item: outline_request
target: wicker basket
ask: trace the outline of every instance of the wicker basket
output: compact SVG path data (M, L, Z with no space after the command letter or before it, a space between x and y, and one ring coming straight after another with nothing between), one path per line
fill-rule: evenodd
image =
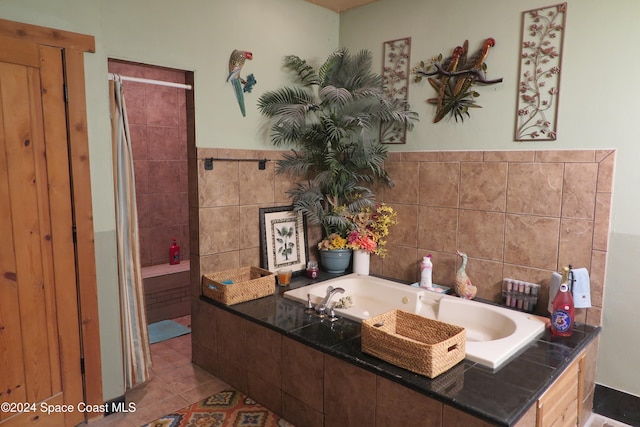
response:
M203 295L226 305L231 305L271 295L275 292L275 274L267 270L255 267L243 267L203 275L202 280L202 289Z
M465 355L466 332L464 328L430 319L400 310L392 310L378 316L362 321L362 351L410 371L433 378L446 371L464 359Z

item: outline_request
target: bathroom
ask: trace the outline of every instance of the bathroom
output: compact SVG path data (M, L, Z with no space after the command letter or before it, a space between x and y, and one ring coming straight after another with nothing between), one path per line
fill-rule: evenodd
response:
M639 149L635 141L638 108L629 95L628 79L612 78L611 66L601 64L622 54L631 69L640 59L632 54L639 31L631 18L640 14L639 5L632 1L608 2L569 0L557 141L513 142L517 77L517 57L522 11L546 5L527 0L516 4L503 0L488 3L382 0L339 14L301 0L252 1L239 4L197 1L188 9L175 7L171 2L86 2L71 0L66 10L46 1L7 0L0 7L3 18L95 35L97 52L85 54L88 125L93 198L104 391L105 401L123 394L120 362L111 354L120 347L119 302L112 285L116 280L111 159L106 81L109 57L192 72L195 81L194 130L186 139L195 145L188 179L197 186L188 190L190 235L181 244L184 261L190 258L191 303L197 304L201 272L257 263L260 253L257 219L258 207L284 205L289 202L283 192L291 183L274 173L272 160L263 171L250 162L215 162L213 171L204 171L203 159L208 157L276 159L280 154L262 138L261 119L255 105L258 95L287 81L280 66L282 57L292 53L319 61L341 44L353 50L370 49L377 64L381 63L383 41L412 37L411 65L446 51L467 38L471 44L490 36L498 41L487 60L490 76L505 78L502 84L479 88L481 109L475 109L463 123L448 121L432 124L432 106L424 101L433 95L430 86L410 83L409 96L413 108L420 113L420 123L408 135L407 144L390 146L389 168L397 185L394 190L382 192L382 200L397 205L402 222L390 237L388 260L374 262L373 271L406 280L418 272L414 265L426 249L434 254L437 281L453 272L455 246L480 255L471 255L470 270L493 285L482 288L483 297L495 297L497 278L507 274L543 282L560 264L570 261L590 268L594 288L603 292L592 294L593 308L582 311L580 319L603 326L599 356L597 383L632 396L640 396L634 363L640 355L628 338L637 336L633 322L640 297L627 278L635 274L640 245L636 183L640 182ZM549 172L561 182L582 181L587 187L579 201L559 201L560 211L551 215L532 246L511 238L532 228L517 221L509 198L516 168L535 163L542 171L550 163L562 165L562 173ZM424 178L429 172L442 179L454 168L461 187L474 170L501 188L498 205L483 206L486 201L458 194L461 205L453 204ZM254 73L258 82L253 93L246 94L247 116L243 118L227 80L229 54L235 48L253 50L254 58L246 63L243 73ZM419 231L429 222L454 221L455 235L442 235L433 243ZM503 228L497 232L476 226L488 217L500 217ZM515 242L527 251L515 255L509 246ZM158 251L167 252L170 240L157 243ZM565 207L579 207L579 217L565 211ZM482 245L477 236L489 236L493 243ZM609 31L593 31L595 22ZM370 23L376 23L376 35L371 36ZM528 212L529 221L542 215ZM555 266L548 261L555 250ZM623 347L628 358L618 357ZM438 205L425 202L439 198Z

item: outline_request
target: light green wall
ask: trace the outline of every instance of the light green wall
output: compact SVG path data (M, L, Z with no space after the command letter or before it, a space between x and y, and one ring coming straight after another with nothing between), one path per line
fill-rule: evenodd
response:
M0 18L95 35L97 52L85 55L87 100L96 244L105 400L123 394L121 375L119 316L115 262L115 226L113 202L106 72L108 57L195 71L196 136L199 147L272 148L260 138L264 127L254 103L263 91L278 87L286 78L279 65L284 54L296 54L319 62L342 43L354 52L365 47L375 53L374 63L381 63L382 41L412 36L412 63L447 51L467 38L473 46L490 35L498 41L488 58L489 77L504 77L504 84L479 88L481 109L472 111L472 117L463 124L431 123L432 111L425 99L432 96L430 87L411 84L409 100L422 117L405 146L391 146L392 150L443 150L617 148L617 160L602 340L597 382L640 396L640 382L637 372L640 348L632 344L639 338L633 309L640 304L640 296L631 279L640 246L639 197L634 189L640 181L640 145L636 141L635 121L640 109L634 96L633 73L640 64L636 45L640 32L635 21L640 14L640 3L635 0L575 0L569 1L558 124L557 142L516 143L513 137L521 11L542 6L531 0L438 1L432 0L381 0L339 15L301 0L247 0L240 2L213 0L191 0L183 3L169 0L1 0ZM247 117L242 119L229 84L225 82L229 53L236 48L254 51L254 60L246 64L244 74L254 73L258 82L252 94L247 94Z
M320 61L338 47L339 14L300 0L246 0L239 2L216 0L50 0L1 0L0 5L0 18L96 36L96 53L85 55L87 106L94 216L103 375L104 399L108 400L123 395L121 344L115 251L115 227L108 101L107 58L114 58L193 71L195 76L196 126L197 145L201 147L272 148L260 138L263 123L254 104L262 92L275 88L286 80L280 65L286 54L295 54ZM229 56L233 49L251 50L255 59L246 63L242 76L253 72L258 82L252 93L246 95L247 117L242 117L227 77Z
M432 124L434 107L424 101L435 93L428 83L410 84L409 94L412 107L421 114L421 121L409 135L406 146L391 146L391 150L476 150L499 149L520 150L617 148L612 217L601 343L597 375L597 383L640 396L640 353L637 309L640 305L640 288L634 280L640 251L640 199L637 188L640 181L640 147L637 128L640 106L634 95L633 74L625 71L638 69L640 62L637 45L640 33L636 18L640 15L640 2L633 0L606 2L599 0L568 0L568 8L559 103L558 138L555 142L513 142L522 11L547 6L532 0L485 0L481 1L459 0L379 0L369 5L343 13L340 20L340 43L354 51L367 48L375 54L374 63L382 64L382 45L384 41L412 36L411 67L438 54L449 55L454 47L467 39L474 51L486 37L494 37L497 42L486 60L489 78L504 77L503 84L476 88L481 94L477 101L484 108L471 110L471 118L461 124L454 121Z

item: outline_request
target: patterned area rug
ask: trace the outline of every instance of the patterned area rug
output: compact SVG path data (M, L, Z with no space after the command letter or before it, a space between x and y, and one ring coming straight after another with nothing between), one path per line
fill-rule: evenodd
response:
M294 426L248 397L236 390L225 390L198 402L146 424L141 427L294 427Z

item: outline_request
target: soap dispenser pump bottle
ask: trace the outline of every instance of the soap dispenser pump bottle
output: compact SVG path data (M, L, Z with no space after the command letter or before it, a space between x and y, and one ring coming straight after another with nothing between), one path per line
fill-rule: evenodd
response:
M553 301L552 308L552 313L550 330L553 335L567 337L572 335L575 315L575 308L572 296L569 290L569 276L570 268L565 266L562 271L561 283L558 291Z
M169 249L169 264L172 265L179 264L180 262L180 248L176 242L176 239L174 238L172 243Z
M431 255L423 257L423 261L421 263L420 287L425 288L432 288L432 275L433 265L431 261Z

